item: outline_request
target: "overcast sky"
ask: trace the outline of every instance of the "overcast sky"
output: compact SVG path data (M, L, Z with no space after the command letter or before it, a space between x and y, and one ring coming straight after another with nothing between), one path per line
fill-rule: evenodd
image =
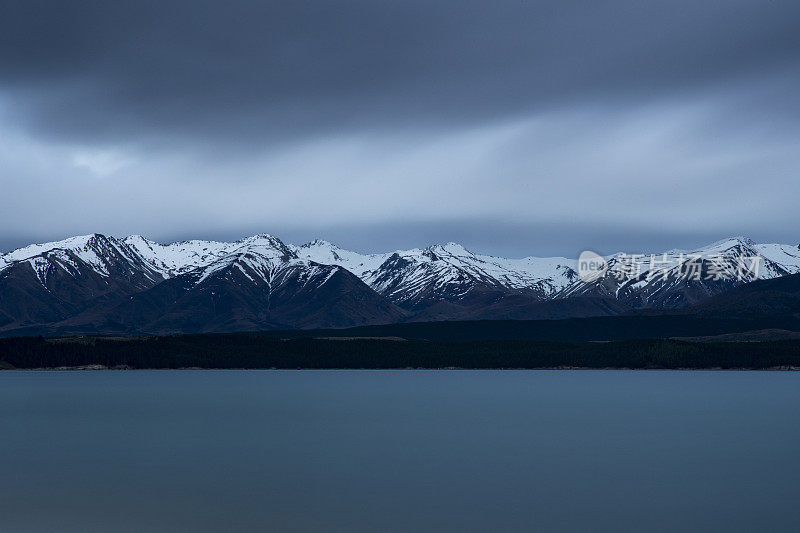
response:
M143 235L163 241L191 238L234 239L263 231L297 243L320 237L359 251L381 251L456 240L477 251L511 256L576 254L587 247L602 253L686 248L741 233L761 242L798 243L800 229L800 1L646 1L370 1L150 2L0 0L0 250L75 234Z

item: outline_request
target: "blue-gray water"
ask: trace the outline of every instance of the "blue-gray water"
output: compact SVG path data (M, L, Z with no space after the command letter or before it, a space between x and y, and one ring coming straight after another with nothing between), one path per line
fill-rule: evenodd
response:
M113 371L105 372L0 372L0 532L291 531L796 531L800 530L800 373L760 372L524 371Z

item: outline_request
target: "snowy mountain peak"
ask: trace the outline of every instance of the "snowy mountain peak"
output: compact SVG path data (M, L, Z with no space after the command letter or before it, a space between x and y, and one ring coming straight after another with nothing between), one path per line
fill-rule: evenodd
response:
M242 238L235 242L239 243L258 242L279 243L283 244L280 239L270 234L266 233L262 233Z
M2 256L7 263L29 259L38 255L56 250L62 250L79 251L87 249L92 243L102 240L106 240L106 237L97 233L71 237L58 241L49 242L29 245L12 251Z
M695 251L707 254L718 253L738 248L741 249L752 249L756 244L752 239L742 236L733 237L717 241Z
M262 255L266 254L274 258L283 257L287 259L293 258L297 258L295 252L278 238L267 234L259 234L234 243L242 245L233 251L256 250Z
M448 242L443 244L437 244L426 248L426 252L440 255L463 256L473 257L475 254L465 248L460 244L453 242Z
M340 266L363 279L366 273L379 267L391 254L362 254L343 249L325 240L316 239L301 246L290 246L298 258L319 264Z
M70 254L93 266L101 273L106 273L106 260L109 255L117 253L128 255L121 244L113 238L109 238L99 233L71 237L63 240L30 245L10 252L0 256L0 271L17 262L28 261L37 273L48 264L45 256L52 255L59 255L61 263L71 263Z
M339 249L338 246L326 240L317 238L300 246L300 248L324 248Z

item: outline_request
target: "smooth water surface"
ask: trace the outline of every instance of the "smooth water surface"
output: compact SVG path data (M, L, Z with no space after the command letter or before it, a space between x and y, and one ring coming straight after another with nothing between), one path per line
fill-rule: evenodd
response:
M766 372L563 371L177 371L13 372L0 372L0 532L295 531L800 531L800 373Z

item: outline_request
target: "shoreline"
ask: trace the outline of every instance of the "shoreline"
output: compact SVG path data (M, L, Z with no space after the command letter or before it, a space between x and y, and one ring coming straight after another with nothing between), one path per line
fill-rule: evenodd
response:
M662 371L683 372L687 371L750 372L795 372L800 371L800 366L780 366L763 368L745 367L726 368L718 367L696 367L662 368L642 367L638 368L628 367L579 367L567 366L545 367L494 367L480 368L458 367L410 367L376 368L365 367L361 368L338 367L324 368L253 368L232 367L228 368L196 367L164 368L136 368L128 366L121 366L109 367L102 365L81 365L75 366L24 368L0 368L0 372L74 372L97 371L258 371L277 371L281 372L292 371L422 371L579 371Z

